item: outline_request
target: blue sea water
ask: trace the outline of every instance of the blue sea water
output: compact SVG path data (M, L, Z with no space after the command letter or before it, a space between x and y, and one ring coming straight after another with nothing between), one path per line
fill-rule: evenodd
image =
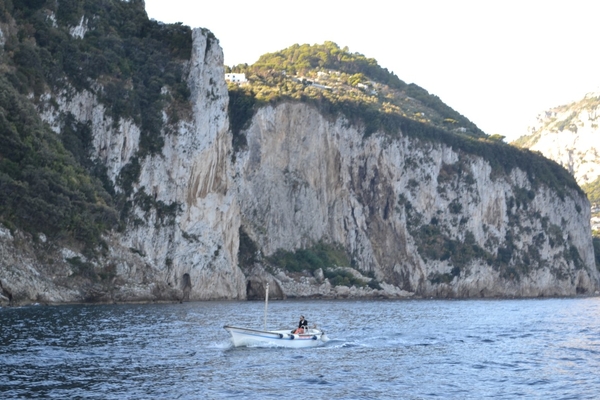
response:
M327 399L481 399L485 398L600 399L600 298L573 298L569 299L352 301L348 300L273 301L269 303L268 329L293 328L301 313L325 330L331 340L321 347L308 349L254 348L232 348L224 324L262 328L264 305L260 302L193 302L181 304L35 306L0 309L0 398L5 399L273 399L296 398Z

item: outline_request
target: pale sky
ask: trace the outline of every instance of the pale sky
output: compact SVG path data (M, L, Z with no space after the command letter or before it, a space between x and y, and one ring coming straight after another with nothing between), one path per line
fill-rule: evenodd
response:
M381 66L393 72L403 81L419 85L468 118L488 134L503 134L511 141L522 135L540 113L550 108L581 99L587 93L600 89L600 0L504 0L500 1L466 0L372 0L358 3L335 0L309 0L290 2L279 0L232 0L225 2L213 0L146 0L146 9L150 18L167 23L180 22L193 28L200 27L209 29L217 37L224 52L225 64L230 66L242 63L253 64L262 54L280 50L295 44L320 44L330 40L350 50L376 59Z

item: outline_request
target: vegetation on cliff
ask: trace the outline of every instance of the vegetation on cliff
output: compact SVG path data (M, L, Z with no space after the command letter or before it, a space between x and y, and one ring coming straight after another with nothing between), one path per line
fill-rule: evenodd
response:
M590 203L600 205L600 177L599 177L594 181L589 183L582 186L583 191L586 193Z
M158 204L142 192L132 199L131 186L139 175L139 159L161 151L168 127L163 120L163 110L167 111L169 125L189 112L189 90L183 73L184 63L190 58L192 42L191 29L180 24L167 25L147 19L143 0L120 1L110 0L0 0L0 21L3 31L3 46L0 50L0 222L10 227L20 228L36 235L41 232L50 238L74 239L90 249L98 248L102 232L117 226L126 219L134 201L146 211L152 206L169 221L178 206ZM131 119L141 128L139 151L116 181L120 191L108 180L103 166L91 158L92 138L89 124L79 123L70 115L61 115L59 123L61 131L59 136L41 123L34 105L50 99L57 95L70 96L74 91L90 91L107 109L115 124L125 118Z
M239 264L244 272L248 273L254 264L258 262L266 266L271 273L282 270L289 274L302 274L310 277L314 275L317 270L321 269L324 278L328 278L330 283L334 286L350 286L363 287L368 286L375 289L380 289L379 283L371 276L363 279L352 274L349 269L356 267L352 261L351 257L342 245L319 242L307 248L290 251L280 249L268 257L261 257L257 246L241 226L239 233L240 237L240 244L238 256Z
M592 204L600 204L600 178L596 177L600 160L598 153L598 146L593 142L599 131L600 93L587 93L582 99L567 104L552 108L539 115L535 124L529 129L529 133L515 140L511 144L518 147L538 150L547 157L553 159L569 168L580 183L583 190ZM600 216L599 212L592 216ZM597 180L591 181L595 176Z
M132 185L139 178L142 158L160 153L170 124L189 113L189 91L184 75L184 67L191 54L192 38L190 28L179 24L168 25L148 20L142 0L0 0L0 21L3 31L0 55L0 223L11 228L19 228L34 234L44 233L47 237L82 242L91 253L103 246L101 236L106 230L122 226L134 204L147 213L154 209L162 223L172 223L178 210L178 204L162 204L142 191L133 194ZM507 173L516 166L527 172L534 185L545 184L564 196L566 188L579 190L573 179L563 168L537 154L508 146L496 137L487 136L469 120L417 85L407 84L372 59L327 42L321 46L295 45L280 52L264 55L254 66L240 65L228 70L247 73L249 84L230 86L230 116L234 148L245 147L243 129L259 107L284 101L298 101L310 104L332 118L344 115L350 123L363 126L367 135L382 131L391 137L401 134L443 143L460 151L481 156L488 160L496 173ZM91 157L92 148L91 126L75 120L72 115L61 115L59 136L51 131L37 116L35 105L48 101L51 106L57 94L68 96L80 90L90 91L106 108L116 125L123 118L132 119L141 129L139 151L121 171L115 184L108 179L103 165ZM294 271L309 261L310 268L322 267L325 273L338 273L340 283L346 278L336 267L347 265L333 247L317 244L311 248L290 253L280 252L267 261L275 266ZM448 255L457 263L482 252L477 246L461 247L445 239L442 256ZM249 263L253 258L252 244L242 237L240 245ZM423 247L436 244L435 238L423 238ZM447 252L449 248L467 252L465 256ZM165 109L169 121L162 120Z
M0 17L9 24L13 17L19 32L7 37L4 47L4 59L8 67L4 72L11 83L23 94L33 94L36 98L47 92L58 92L62 89L88 90L98 96L99 100L106 105L116 124L120 118L131 118L141 128L140 151L142 156L159 152L164 144L161 132L163 128L162 110L169 109L171 119L177 119L179 110L189 97L189 91L182 73L183 61L190 58L192 41L190 28L179 24L167 25L148 19L142 0L133 0L128 2L109 0L29 1L0 2ZM75 35L76 26L81 30L79 36Z
M88 250L93 251L96 246L101 243L101 233L117 225L118 215L114 208L111 196L104 188L100 179L89 174L60 140L55 133L43 125L31 103L8 83L6 77L0 77L0 222L11 229L17 227L33 233L35 239L40 232L52 239L74 239L88 245ZM72 148L79 146L86 148L86 138L66 136L62 139L74 141L65 143ZM89 164L89 169L96 169L96 164Z
M245 73L250 83L249 87L230 86L230 91L253 97L255 101L247 101L244 105L259 105L286 100L300 100L317 105L321 111L334 116L342 113L353 122L364 124L367 135L380 129L390 132L396 132L397 119L389 117L397 116L477 137L484 137L484 133L466 118L442 102L437 96L429 94L426 90L414 84L407 84L386 69L379 66L375 60L358 53L350 53L347 48L342 49L332 42L326 42L321 45L294 45L281 51L264 55L253 65L237 65L227 70L231 72ZM252 116L242 112L246 120ZM243 123L235 126L241 128Z
M562 197L570 189L581 192L575 181L565 169L537 153L507 145L496 135L488 136L467 119L446 105L436 96L413 84L407 84L386 69L379 66L374 59L343 49L330 41L320 45L295 45L281 51L264 55L253 65L244 64L228 68L229 72L244 73L248 80L247 84L229 84L230 100L229 112L235 150L244 148L246 141L243 132L256 110L268 104L275 104L285 101L299 101L314 105L324 114L334 118L343 115L349 122L363 127L367 136L380 130L391 137L401 134L429 141L441 142L460 151L482 157L490 163L495 172L508 174L516 166L527 173L534 186L544 184L553 189Z
M590 127L594 129L598 129L597 116L597 111L600 106L600 94L596 93L588 93L583 99L564 105L552 108L538 117L538 122L528 135L521 136L515 140L512 144L519 147L530 148L534 146L540 139L545 132L557 132L569 131L576 134L582 127L589 123Z
M582 190L587 194L589 200L592 205L592 217L600 217L600 176L596 180L588 184L582 186ZM594 237L594 246L596 254L596 264L600 270L600 230L596 230L592 229L592 234Z

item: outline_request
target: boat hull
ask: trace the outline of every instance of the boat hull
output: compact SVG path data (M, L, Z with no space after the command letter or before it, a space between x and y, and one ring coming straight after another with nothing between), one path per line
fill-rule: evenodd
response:
M265 331L229 326L224 326L224 329L230 333L232 342L235 347L252 346L277 347L298 348L317 347L323 345L327 339L325 335L321 330L315 329L309 329L305 334L292 334L290 330Z

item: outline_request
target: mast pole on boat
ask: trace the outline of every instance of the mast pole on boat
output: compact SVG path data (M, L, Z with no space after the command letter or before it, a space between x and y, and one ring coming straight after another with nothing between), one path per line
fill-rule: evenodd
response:
M264 321L264 329L266 332L267 328L267 315L268 303L269 287L269 283L266 284L265 302Z

